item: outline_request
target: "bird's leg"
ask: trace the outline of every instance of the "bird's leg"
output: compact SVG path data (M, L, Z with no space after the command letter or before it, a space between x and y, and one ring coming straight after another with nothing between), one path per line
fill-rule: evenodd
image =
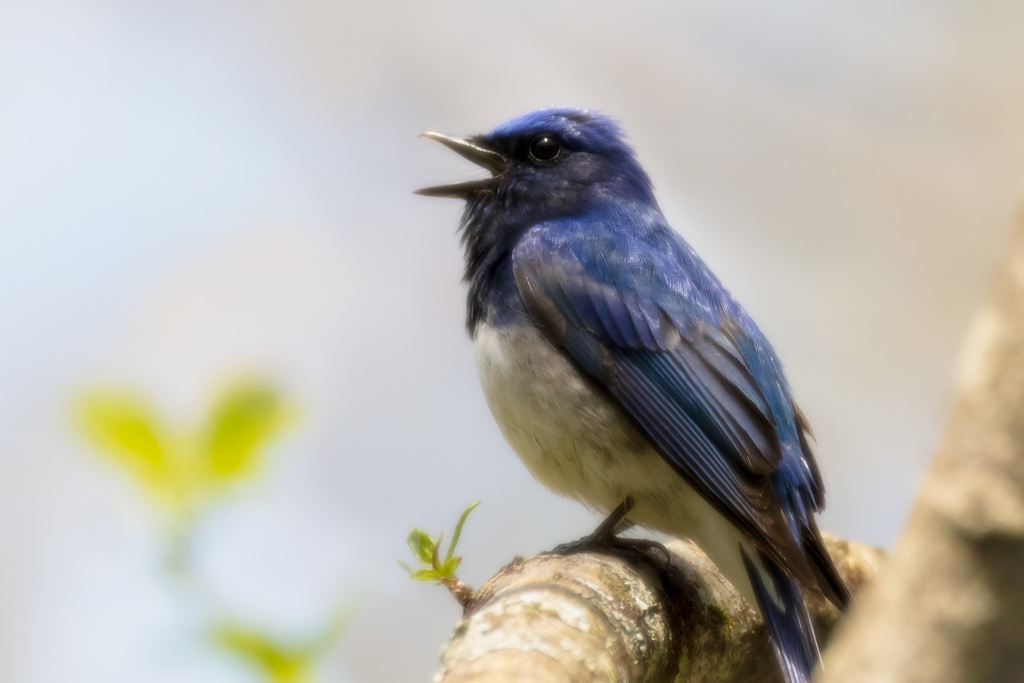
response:
M634 505L632 497L627 496L601 523L593 532L582 540L586 540L593 544L598 544L607 543L616 537L616 533L620 524L624 521Z
M552 550L552 554L566 555L604 548L612 545L617 538L616 533L617 528L634 505L631 497L626 497L598 526L593 532L575 541L561 544Z
M584 552L602 552L629 551L642 553L652 549L660 551L667 560L670 556L664 545L656 541L645 539L622 538L617 535L617 531L624 531L634 525L626 519L635 502L628 495L592 533L575 541L557 545L550 554L567 555ZM624 528L619 528L625 520L626 524Z

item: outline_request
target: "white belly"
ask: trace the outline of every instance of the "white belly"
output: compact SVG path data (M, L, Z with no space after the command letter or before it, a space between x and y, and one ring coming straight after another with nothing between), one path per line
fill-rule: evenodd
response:
M669 466L612 400L598 391L533 327L494 328L480 323L475 331L475 348L478 371L488 405L507 441L538 480L557 493L579 500L592 508L607 513L630 495L636 505L628 517L633 522L675 536L687 536L697 543L741 591L750 594L739 553L740 534Z

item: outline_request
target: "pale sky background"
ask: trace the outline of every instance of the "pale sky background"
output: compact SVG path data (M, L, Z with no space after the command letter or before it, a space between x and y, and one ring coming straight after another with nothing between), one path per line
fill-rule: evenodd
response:
M0 679L23 682L240 682L256 680L248 670L205 649L195 632L196 617L158 574L159 547L153 513L122 474L102 462L71 428L70 399L85 386L114 383L142 391L178 424L196 420L226 376L252 371L270 375L303 408L304 420L271 450L265 476L235 492L200 529L195 560L205 586L232 612L285 635L314 631L337 603L362 595L359 613L320 673L326 682L427 681L460 610L442 588L410 582L395 565L410 527L449 528L466 503L483 500L463 533L464 579L477 585L516 554L528 555L591 531L595 517L537 485L505 445L483 402L463 321L462 257L455 232L461 205L412 195L415 187L473 177L472 167L416 134L429 129L468 135L540 106L569 104L601 110L620 119L653 179L665 213L728 284L773 341L815 431L830 500L822 527L873 544L895 540L942 424L955 357L1021 198L1024 160L1024 4L1014 1L874 2L446 2L8 0L0 5L0 587Z

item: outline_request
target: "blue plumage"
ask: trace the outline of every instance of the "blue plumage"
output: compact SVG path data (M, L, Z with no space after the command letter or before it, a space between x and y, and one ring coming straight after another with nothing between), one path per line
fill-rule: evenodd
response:
M423 194L466 198L463 228L469 286L468 325L477 342L478 362L492 408L508 438L537 476L551 487L606 512L627 497L637 502L629 519L667 532L692 536L762 610L787 681L807 681L818 655L804 601L805 592L822 590L840 604L849 598L823 547L813 516L824 507L823 485L805 436L808 428L793 400L779 360L760 330L685 241L669 227L656 203L650 183L616 124L606 117L576 109L549 109L515 118L483 136L462 140L427 134L493 171L491 179L421 190ZM678 496L667 490L660 464L629 445L633 437L648 444L677 475ZM539 413L533 404L546 381L551 392L563 392L556 416ZM597 414L604 416L584 434L575 427ZM586 388L564 394L563 381ZM680 510L664 511L668 499Z

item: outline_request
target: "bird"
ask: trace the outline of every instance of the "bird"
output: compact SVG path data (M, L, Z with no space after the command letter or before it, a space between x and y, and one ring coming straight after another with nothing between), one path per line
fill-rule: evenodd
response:
M416 190L421 195L462 199L466 202L459 228L465 253L464 281L468 284L466 320L486 401L505 439L537 480L552 490L609 516L581 545L612 544L623 525L636 525L694 541L750 603L759 607L785 682L808 682L821 658L806 601L821 594L843 609L851 597L828 554L814 516L825 508L824 485L810 446L811 428L794 400L778 356L758 326L682 236L670 227L655 197L652 183L616 120L593 110L558 107L537 110L506 121L487 133L461 138L433 132L422 133L490 172L488 177Z

